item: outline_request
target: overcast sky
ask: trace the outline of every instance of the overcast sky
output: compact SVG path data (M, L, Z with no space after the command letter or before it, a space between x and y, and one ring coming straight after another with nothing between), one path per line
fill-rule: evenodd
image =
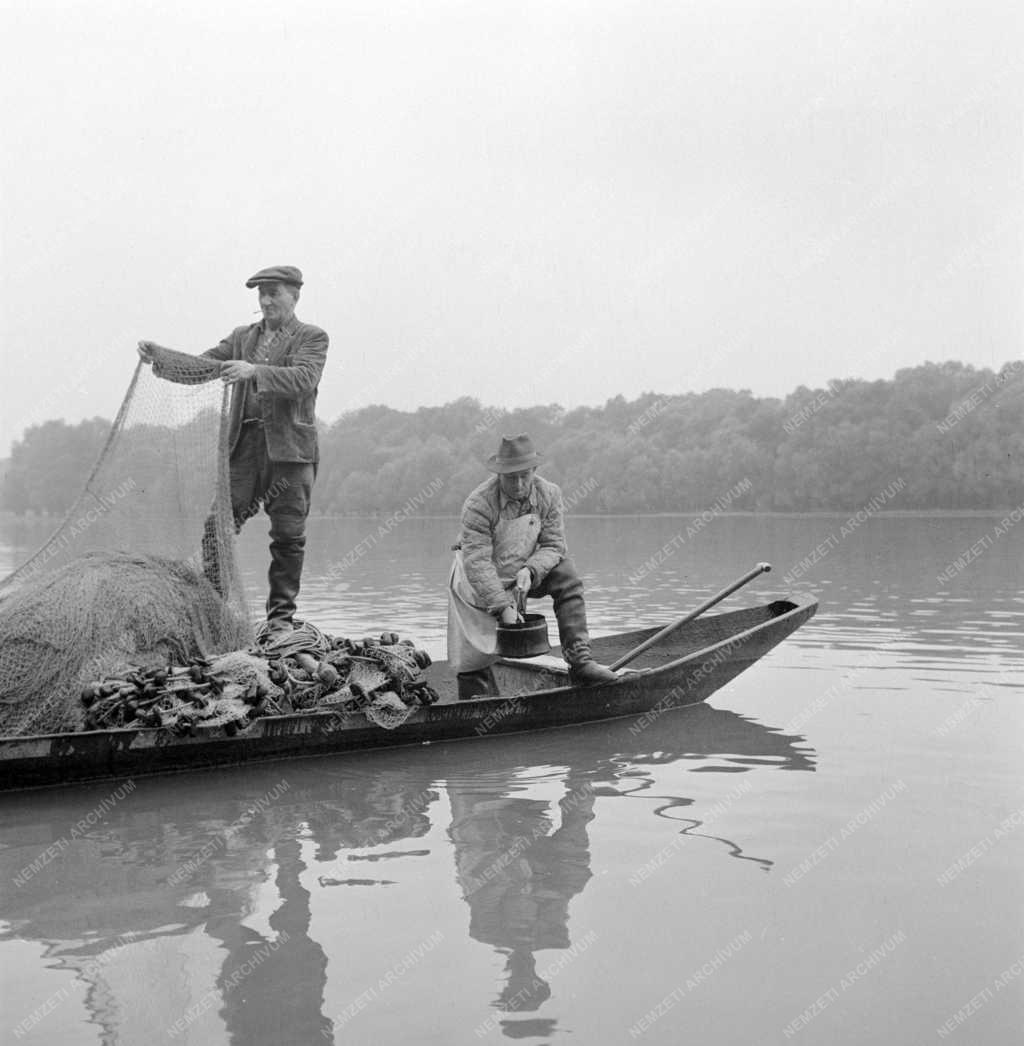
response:
M27 426L54 417L114 416L131 376L139 337L198 352L256 316L244 278L267 264L298 264L307 279L298 315L327 329L332 341L318 406L325 420L375 401L406 409L470 395L492 405L600 403L617 394L676 393L725 385L771 396L841 377L889 377L900 367L952 358L994 367L1022 353L1023 17L1020 2L577 2L570 0L195 2L0 0L4 23L0 165L0 350L3 354L1 457Z

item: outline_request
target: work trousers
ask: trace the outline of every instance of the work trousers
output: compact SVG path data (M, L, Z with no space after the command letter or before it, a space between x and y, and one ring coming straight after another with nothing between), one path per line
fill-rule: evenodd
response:
M260 423L244 424L230 460L230 488L233 519L236 532L263 507L270 520L270 565L268 571L269 593L266 606L267 621L273 627L291 625L300 588L305 546L305 528L310 506L316 468L312 463L274 462L268 460L264 432ZM218 590L223 591L215 558L206 554L207 547L216 547L213 542L204 539L204 571ZM207 521L207 534L211 533L213 522Z
M567 663L575 665L591 659L590 644L583 591L583 584L571 559L565 557L529 593L530 598L552 597L563 656Z

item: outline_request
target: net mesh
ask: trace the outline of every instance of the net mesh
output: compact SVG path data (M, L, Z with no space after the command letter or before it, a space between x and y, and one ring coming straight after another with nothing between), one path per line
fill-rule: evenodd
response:
M83 715L78 696L87 681L116 674L127 667L211 655L247 646L253 633L235 552L227 461L227 390L217 381L218 363L168 350L155 350L155 366L161 377L142 364L138 365L102 453L67 516L47 542L0 584L0 735L10 736L78 729Z
M412 711L410 707L406 705L396 693L389 691L377 691L364 709L364 715L368 721L386 730L394 730L405 723Z

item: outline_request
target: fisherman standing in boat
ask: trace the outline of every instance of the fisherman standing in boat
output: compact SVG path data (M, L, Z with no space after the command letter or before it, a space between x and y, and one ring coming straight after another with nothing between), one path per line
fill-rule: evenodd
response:
M262 321L237 328L214 347L193 358L147 341L138 342L138 353L144 362L153 364L155 375L181 383L199 383L218 377L233 387L229 423L231 508L236 531L263 506L270 519L270 565L268 573L267 630L270 636L291 631L304 560L305 529L319 457L315 410L317 391L328 349L328 335L319 328L299 321L294 313L303 283L302 271L292 266L276 266L258 271L246 281L246 288L257 288ZM207 522L203 543L204 572L223 595L224 590L212 516Z
M570 681L576 685L593 685L617 679L616 673L592 660L582 582L565 548L563 499L559 487L535 474L541 457L526 434L502 439L499 451L488 459L487 466L495 475L471 492L462 509L460 538L449 582L448 658L459 674L459 697L489 692L489 666L496 658L496 633L498 621L509 626L518 620L517 602L529 597L552 596L563 656L569 665Z

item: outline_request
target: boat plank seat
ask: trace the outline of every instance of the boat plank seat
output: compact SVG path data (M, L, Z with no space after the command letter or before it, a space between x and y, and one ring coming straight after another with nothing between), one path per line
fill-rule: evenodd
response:
M530 658L516 659L501 658L498 663L505 666L510 666L542 673L567 675L568 667L565 661L559 656L551 654L536 655Z

